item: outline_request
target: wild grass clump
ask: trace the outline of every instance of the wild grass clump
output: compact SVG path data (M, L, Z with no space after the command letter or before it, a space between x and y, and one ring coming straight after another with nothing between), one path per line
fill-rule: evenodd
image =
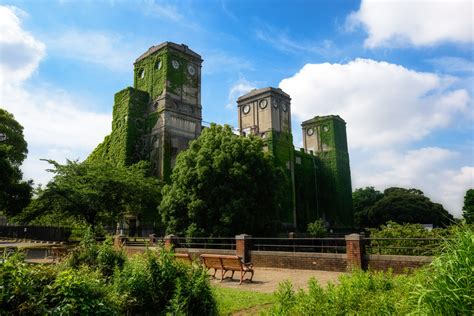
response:
M445 240L442 254L436 257L430 266L426 274L425 282L418 285L413 296L417 304L417 309L420 314L466 315L472 315L474 311L474 233L473 226L463 225L455 229L452 238Z

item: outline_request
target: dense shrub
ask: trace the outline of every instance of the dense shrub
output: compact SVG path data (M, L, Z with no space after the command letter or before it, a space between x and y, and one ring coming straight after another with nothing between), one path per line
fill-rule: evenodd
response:
M420 224L400 224L390 221L385 225L381 225L379 229L369 229L371 238L381 240L372 240L368 246L369 253L374 253L392 255L419 255L432 256L441 252L441 245L442 239L450 236L452 232L448 229L435 228L431 230L427 230Z
M158 252L148 251L129 260L121 252L113 249L110 239L98 246L89 231L84 237L82 242L63 264L51 265L34 265L25 263L20 253L5 257L0 261L0 315L8 314L19 315L42 315L46 314L65 315L112 315L116 314L127 315L162 315L166 314L181 315L217 315L216 304L209 283L207 273L202 267L177 262L173 254L165 250Z
M160 253L149 251L141 255L136 255L127 262L122 271L116 274L114 282L115 291L119 297L122 310L132 314L136 313L153 315L169 313L174 314L193 314L211 315L216 314L216 304L211 291L206 271L199 266L192 266L176 262L173 255L163 249Z

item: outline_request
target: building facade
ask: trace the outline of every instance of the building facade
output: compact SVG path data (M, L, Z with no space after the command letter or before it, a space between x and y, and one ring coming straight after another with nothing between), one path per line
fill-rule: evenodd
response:
M264 150L273 156L276 166L282 169L282 183L287 196L282 203L283 213L280 219L288 228L306 229L307 224L321 217L332 227L353 227L351 180L345 121L337 115L317 116L302 123L304 149L294 150L291 120L291 97L280 89L268 87L253 90L237 99L239 131L242 137L255 134L264 140ZM191 50L185 45L166 42L151 48L137 59L134 64L134 85L116 93L114 101L112 131L87 159L108 160L120 165L129 165L142 160L150 161L155 175L168 182L177 155L188 147L189 142L200 135L202 126L201 85L201 56Z

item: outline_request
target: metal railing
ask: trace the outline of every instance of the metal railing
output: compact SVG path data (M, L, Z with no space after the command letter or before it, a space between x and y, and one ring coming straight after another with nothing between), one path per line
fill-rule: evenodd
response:
M213 237L209 238L201 237L173 237L177 248L192 248L215 249L226 249L235 250L236 242L235 238L223 237Z
M333 253L346 253L346 244L344 238L252 238L252 250L263 251L276 251L299 252Z
M365 253L368 254L395 255L408 255L431 256L440 252L441 248L442 239L436 238L364 238Z

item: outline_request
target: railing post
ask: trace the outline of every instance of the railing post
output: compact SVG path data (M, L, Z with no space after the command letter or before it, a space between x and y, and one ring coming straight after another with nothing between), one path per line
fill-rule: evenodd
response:
M251 261L252 235L242 234L241 235L237 235L235 236L236 242L236 255L242 258L243 262L246 263Z
M164 238L165 248L168 250L170 250L176 247L178 242L177 241L177 236L170 234L171 235L166 235Z
M114 236L114 247L117 249L121 248L125 243L126 239L126 236L121 234L119 234Z
M351 234L345 236L346 246L346 250L347 270L362 269L362 262L363 248L362 239L359 234Z

